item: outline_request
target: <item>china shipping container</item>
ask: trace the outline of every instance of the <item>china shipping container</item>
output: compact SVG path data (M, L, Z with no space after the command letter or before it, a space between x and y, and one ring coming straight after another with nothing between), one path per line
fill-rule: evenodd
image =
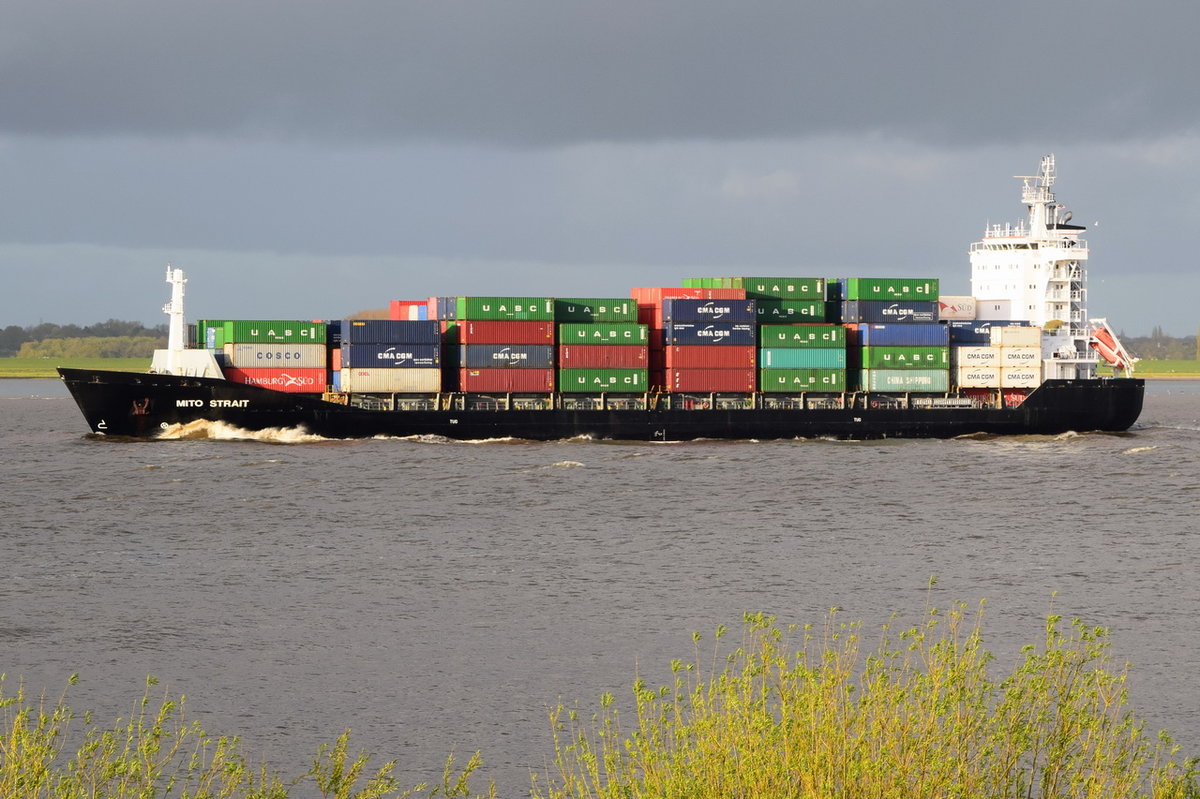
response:
M855 300L840 303L840 318L843 323L896 324L924 324L938 322L937 301L921 301Z
M828 324L798 324L796 325L762 325L759 329L759 345L763 347L779 348L784 347L826 348L845 347L847 339L847 330L840 325Z
M666 369L664 373L664 384L667 390L675 392L720 393L750 393L756 390L756 370L752 367L747 368L686 368Z
M826 392L845 392L847 385L847 373L845 369L762 369L759 373L759 390L764 393L809 391Z
M435 393L442 390L442 374L440 369L418 368L344 368L339 373L339 391L355 393Z
M498 345L470 344L459 347L459 366L469 368L507 368L540 369L555 367L555 346L546 344L530 345Z
M487 344L492 345L515 344L545 345L554 343L555 330L556 324L552 321L523 321L463 320L456 322L443 339L448 342L462 344Z
M286 366L296 368L323 368L327 365L328 349L324 344L263 344L231 343L223 347L226 357L226 363L236 368L265 368Z
M763 348L758 351L759 358L758 364L762 369L845 369L847 365L847 352L845 348Z
M561 323L637 322L637 304L633 299L611 298L555 298L554 303L554 320Z
M859 389L873 391L910 392L928 392L943 393L949 391L949 369L932 370L884 369L865 369L860 372Z
M349 319L342 321L341 339L343 344L409 344L437 344L441 341L440 326L436 320L361 320Z
M462 368L458 374L458 390L466 392L525 392L538 393L554 391L555 382L555 369L474 369Z
M347 342L340 347L342 368L372 369L389 368L437 368L441 366L442 347L438 344L412 343L352 343Z
M648 374L646 369L609 368L605 369L582 369L569 368L558 370L558 391L566 393L582 392L587 393L614 392L625 392L642 393L647 390Z
M224 371L225 378L231 382L250 385L288 393L323 393L327 385L326 369L298 368L267 368L245 369L227 367Z
M584 344L580 345L563 344L558 347L558 367L563 368L647 368L649 364L649 347L637 344L617 346Z
M941 324L856 324L846 326L853 344L860 346L947 346L950 342L949 328Z

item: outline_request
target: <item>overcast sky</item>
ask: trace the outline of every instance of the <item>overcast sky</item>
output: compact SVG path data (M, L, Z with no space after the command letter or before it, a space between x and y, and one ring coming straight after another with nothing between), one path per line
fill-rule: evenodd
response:
M0 2L0 325L132 319L161 323L167 261L188 273L188 317L335 318L394 300L458 294L626 296L631 286L672 285L697 275L902 276L941 278L944 293L969 293L968 245L991 223L1023 220L1018 175L1034 173L1046 152L1058 158L1056 194L1090 230L1090 313L1134 335L1160 325L1172 336L1197 333L1200 278L1190 250L1200 211L1200 57L1195 42L1200 6L1190 1L878 2L566 2L562 0L364 0Z

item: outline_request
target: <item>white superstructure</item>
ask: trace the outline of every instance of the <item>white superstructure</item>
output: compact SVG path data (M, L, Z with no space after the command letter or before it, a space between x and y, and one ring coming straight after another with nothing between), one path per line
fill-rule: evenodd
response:
M172 286L171 300L162 308L169 318L167 349L154 350L150 372L155 373L188 376L221 378L223 374L211 351L186 348L185 340L184 287L187 281L182 270L173 268L168 264L166 271L166 282Z
M1052 188L1055 181L1055 156L1043 156L1038 176L1017 176L1023 181L1022 201L1028 208L1028 220L1022 223L988 225L982 240L970 245L972 295L976 298L978 319L1025 321L1042 328L1043 378L1094 378L1097 356L1090 345L1091 331L1086 308L1087 299L1086 276L1088 247L1081 235L1085 227L1068 224L1072 216L1055 198Z

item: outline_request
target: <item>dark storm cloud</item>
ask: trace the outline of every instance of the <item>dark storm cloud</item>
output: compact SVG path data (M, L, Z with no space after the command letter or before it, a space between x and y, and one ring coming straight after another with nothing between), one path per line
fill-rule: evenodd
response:
M1090 141L1194 128L1200 103L1181 101L1178 89L1194 76L1197 6L1178 2L934 2L927 0L830 3L700 1L603 3L515 0L502 2L284 1L207 0L192 3L67 1L42 3L5 2L0 40L0 128L8 133L63 136L104 134L299 137L393 141L417 138L533 146L602 140L784 138L862 130L950 143L1025 140L1047 133Z

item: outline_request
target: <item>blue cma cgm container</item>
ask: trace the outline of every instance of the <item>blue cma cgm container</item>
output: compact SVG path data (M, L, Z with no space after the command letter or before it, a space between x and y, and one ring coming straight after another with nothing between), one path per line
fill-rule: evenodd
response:
M358 344L344 343L342 347L342 368L372 369L385 368L432 368L441 366L441 348L439 344L401 343L390 344L384 343L362 343Z
M667 322L705 322L728 323L751 323L757 321L756 301L752 300L716 300L685 298L665 298L662 303L662 319Z
M350 344L365 343L386 343L439 344L441 340L440 326L436 320L421 321L417 320L343 320L341 342Z
M664 329L664 344L668 346L708 345L753 346L757 344L757 324L705 323L701 322L691 323L682 323L668 323Z
M857 343L861 346L947 346L950 341L949 329L943 324L858 324L857 329Z
M1023 320L973 320L969 321L953 320L945 323L949 336L949 342L954 345L972 345L991 346L991 327L1022 326L1029 326L1030 322Z
M472 344L459 346L459 366L466 368L478 369L499 368L518 368L541 369L552 368L555 364L555 347L551 345L495 345Z

